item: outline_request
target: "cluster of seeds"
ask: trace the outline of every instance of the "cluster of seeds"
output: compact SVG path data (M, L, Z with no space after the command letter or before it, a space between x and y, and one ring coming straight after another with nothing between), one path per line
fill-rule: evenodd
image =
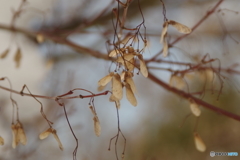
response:
M99 87L105 87L111 80L112 84L112 94L110 98L110 101L115 101L118 109L120 106L120 100L122 99L123 95L123 89L125 86L126 92L126 96L128 100L133 106L137 106L137 101L135 95L136 91L137 92L135 84L133 80L134 72L134 68L138 68L144 77L148 77L148 71L145 62L144 62L142 54L141 54L131 46L127 46L127 47L112 50L109 54L109 57L116 58L115 62L116 62L118 67L122 69L121 73L111 72L106 76L99 80L98 83ZM138 60L138 62L135 61Z

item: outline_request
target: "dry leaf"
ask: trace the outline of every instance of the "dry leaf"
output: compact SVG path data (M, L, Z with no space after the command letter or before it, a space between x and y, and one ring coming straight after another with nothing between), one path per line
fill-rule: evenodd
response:
M167 22L169 23L168 24L173 26L174 27L181 33L187 34L191 33L192 30L190 30L192 29L182 24L172 20L171 20Z
M163 24L163 28L160 39L160 42L161 44L166 36L168 27L168 21L167 21Z
M4 140L0 135L0 145L4 145Z
M20 64L22 56L21 50L22 49L18 48L15 54L14 59L14 60L16 64L16 68L19 68L20 66Z
M62 144L57 134L56 130L52 128L52 133L54 136L54 137L58 143L60 149L63 150L64 149Z
M196 149L201 152L204 152L206 150L206 146L201 138L198 134L198 133L195 132L194 134L194 138Z
M122 88L123 88L122 86L121 79L119 75L120 74L114 74L112 81L112 93L117 100L121 100L122 98L123 93L122 92Z
M99 137L101 132L101 128L99 120L97 116L95 115L93 119L94 123L94 129L96 136L98 136Z
M52 134L52 128L50 128L40 134L39 136L39 140L40 138L41 140L47 138L50 134L51 132Z
M145 63L141 54L136 55L138 56L140 63L140 71L144 77L148 77L148 71Z
M6 49L1 55L0 58L2 59L6 58L7 54L8 56L9 50L10 49Z
M130 84L126 84L125 86L126 90L126 96L128 100L133 106L137 106L137 101L134 94L131 89L129 85Z
M111 73L104 77L98 81L98 86L106 86L108 82L109 83L110 82L114 74L112 71Z
M192 99L190 102L190 107L191 111L194 115L198 117L199 115L200 117L201 111L197 103L195 103Z

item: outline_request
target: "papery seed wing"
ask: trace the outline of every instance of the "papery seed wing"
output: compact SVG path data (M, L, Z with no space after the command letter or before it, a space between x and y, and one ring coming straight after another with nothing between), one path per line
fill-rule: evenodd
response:
M21 127L22 128L18 128L18 138L19 142L23 144L24 145L26 145L27 141L26 135L23 128Z
M39 136L39 140L40 138L41 140L47 138L48 137L51 132L52 134L52 129L50 128L40 134Z
M166 36L168 27L168 22L166 21L163 25L163 29L161 34L160 43L162 43L165 36Z
M0 145L4 145L4 140L0 135Z
M115 101L116 104L116 108L119 109L120 109L120 101L119 100Z
M115 50L113 50L109 53L109 57L116 57L117 55L118 53L119 55L119 51L114 49Z
M13 124L11 125L12 133L12 138L13 136L12 144L12 148L16 148L17 144L18 146L17 135L17 130L15 125Z
M137 101L134 94L131 89L129 85L127 84L125 85L126 91L126 96L128 100L133 106L137 106Z
M187 34L191 33L192 30L190 30L192 29L182 24L172 20L171 20L167 22L169 23L168 24L172 25L174 27L181 33Z
M15 54L14 59L14 60L16 64L16 68L20 67L20 64L22 57L21 49L19 48L18 48Z
M63 150L64 149L62 144L59 138L55 129L52 129L52 133L54 136L54 137L58 143L60 149Z
M97 116L95 115L93 119L94 123L94 129L96 136L98 136L99 137L101 133L101 128L99 120Z
M122 87L121 79L119 75L120 74L116 74L113 76L112 83L112 92L114 96L114 98L115 96L117 100L121 100L122 99L122 95L123 95L122 91L123 85Z
M168 43L166 39L167 38L164 38L163 45L163 57L167 57L168 55Z
M198 117L199 115L200 117L201 111L199 107L198 104L197 104L194 102L190 102L190 107L191 111L194 115Z
M105 86L110 82L112 78L112 74L110 72L110 74L104 77L98 81L98 86Z
M128 61L125 61L126 66L124 67L129 71L133 71L135 67L134 64L135 64L135 60L133 59L132 59Z
M8 56L9 50L10 49L6 49L1 55L0 58L2 59L6 58L7 54Z
M110 97L109 96L109 101L112 102L114 102L118 100L112 93Z
M137 91L133 80L132 77L128 76L126 78L126 83L128 83L130 87L133 92L134 93L138 92Z
M198 134L198 133L195 132L194 134L194 138L196 149L201 152L204 152L206 149L206 145L205 144L201 138Z
M145 63L141 54L138 54L138 56L140 63L140 71L144 77L148 77L148 71Z

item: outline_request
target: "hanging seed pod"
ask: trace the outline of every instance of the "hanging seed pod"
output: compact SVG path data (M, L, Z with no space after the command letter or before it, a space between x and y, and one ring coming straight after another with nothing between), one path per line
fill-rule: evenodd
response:
M60 149L63 150L64 149L62 144L57 134L57 131L55 129L51 128L48 129L40 134L39 137L41 140L47 138L51 132L51 135L52 133L55 139L58 143Z
M164 38L163 43L163 57L167 57L168 55L168 43L166 39L167 38Z
M137 101L134 94L131 89L130 85L126 83L125 85L126 91L126 96L128 100L133 106L137 106Z
M163 43L163 41L167 34L168 25L168 21L167 21L163 24L163 28L160 39L160 43Z
M117 100L121 100L122 99L122 95L123 95L122 91L123 85L122 87L121 79L119 75L120 74L114 74L112 81L112 93Z
M16 125L17 127L16 126L17 130L17 141L23 144L24 145L26 145L27 141L27 139L22 125L19 120Z
M12 133L12 138L13 136L12 144L12 148L14 148L15 149L18 144L17 137L17 130L14 124L11 125Z
M98 136L99 137L101 133L101 128L99 120L97 116L94 116L93 120L94 122L94 129L96 136Z
M134 93L138 92L137 91L133 80L131 74L128 73L130 72L127 72L125 78L126 83L128 83L130 87L133 92Z
M52 129L52 133L54 137L58 143L60 149L63 150L64 149L62 144L57 134L57 131L54 129Z
M191 33L192 30L190 30L192 29L182 24L172 20L170 20L169 19L168 24L173 26L175 28L181 33L187 34Z
M6 58L9 53L9 49L7 49L1 54L0 59L2 59Z
M40 138L41 140L47 138L52 132L52 128L50 128L40 134L39 136L39 140Z
M193 114L194 115L197 117L200 116L201 112L201 111L197 103L196 103L192 100L190 100L190 107L191 111Z
M140 54L136 55L138 56L140 63L140 71L144 77L148 77L148 71L145 63L143 59L143 56Z
M202 139L201 138L196 131L194 134L194 139L196 148L198 151L203 152L206 150L206 146Z
M0 145L4 145L4 140L0 135Z
M20 64L22 57L21 49L19 47L16 52L14 57L14 61L16 64L16 68L19 68L20 66Z
M105 86L111 81L114 74L115 73L111 72L109 74L98 81L98 86Z

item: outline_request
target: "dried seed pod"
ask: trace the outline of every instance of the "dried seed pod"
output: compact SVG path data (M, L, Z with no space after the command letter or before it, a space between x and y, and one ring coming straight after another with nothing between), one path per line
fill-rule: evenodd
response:
M121 79L119 74L114 74L112 81L112 93L117 100L121 100L122 99L122 95L123 95L122 91L123 85L122 87Z
M194 139L196 148L198 151L203 152L206 150L206 146L202 139L201 138L198 133L195 132L194 135Z
M27 141L26 135L23 128L22 124L18 121L16 125L17 127L16 126L17 130L17 141L23 144L24 145L26 145Z
M112 71L111 73L104 77L98 81L98 86L105 86L111 81L114 74Z
M134 93L138 92L137 91L133 80L131 74L127 74L129 73L128 71L125 77L126 84L127 82L129 84L131 89L133 92Z
M128 61L125 61L126 67L125 65L126 70L131 71L133 71L135 67L135 64L134 66L135 62L134 58Z
M168 24L173 26L174 27L181 33L187 34L191 33L192 30L190 30L192 29L182 24L172 20L170 20L169 19Z
M194 115L198 117L199 115L200 117L201 111L197 103L196 103L192 100L190 100L190 107L191 111Z
M109 57L116 57L119 53L119 51L115 49L114 49L109 53Z
M54 129L50 127L50 128L40 134L39 137L41 140L47 138L51 132L51 135L52 133L55 139L58 143L60 149L63 150L64 149L62 144L57 134L57 131Z
M22 57L21 49L19 48L18 48L15 54L14 59L14 60L16 64L16 68L19 68L20 66L20 64Z
M128 100L133 106L137 106L137 101L134 94L131 89L130 85L129 84L125 84L126 92L126 96Z
M125 65L125 62L129 61L134 58L135 55L133 54L124 54L124 55L117 58L116 62L121 63L123 65Z
M0 145L4 145L4 140L0 135Z
M56 130L52 128L52 133L54 137L58 143L60 149L63 150L64 149L62 144L57 134L57 131Z
M182 77L181 77L177 75L173 75L170 77L169 84L171 87L174 87L181 90L182 89L184 88L186 84L185 83L185 82Z
M39 136L39 140L40 138L41 140L47 138L50 134L51 132L52 134L52 128L50 128L40 134Z
M168 55L168 43L166 39L167 38L164 38L163 43L163 57L167 57Z
M120 109L120 101L119 100L115 101L116 104L116 108L119 109Z
M37 34L36 39L38 43L40 43L44 42L44 38L45 39L43 35L41 34Z
M15 124L13 124L11 125L12 133L12 138L13 136L12 144L12 148L16 148L17 144L18 146L17 135L17 130Z
M7 54L8 56L9 50L10 49L7 49L1 54L0 59L2 59L6 58Z
M160 39L160 43L162 43L167 34L168 25L168 21L167 21L163 24L163 28Z
M101 128L99 120L97 116L95 115L93 119L94 123L94 129L96 136L98 136L99 137L101 133Z
M148 71L145 63L143 59L143 56L140 54L136 55L138 56L140 63L140 71L144 77L148 77Z
M129 46L125 47L128 49L128 53L134 53L135 51L133 47Z

